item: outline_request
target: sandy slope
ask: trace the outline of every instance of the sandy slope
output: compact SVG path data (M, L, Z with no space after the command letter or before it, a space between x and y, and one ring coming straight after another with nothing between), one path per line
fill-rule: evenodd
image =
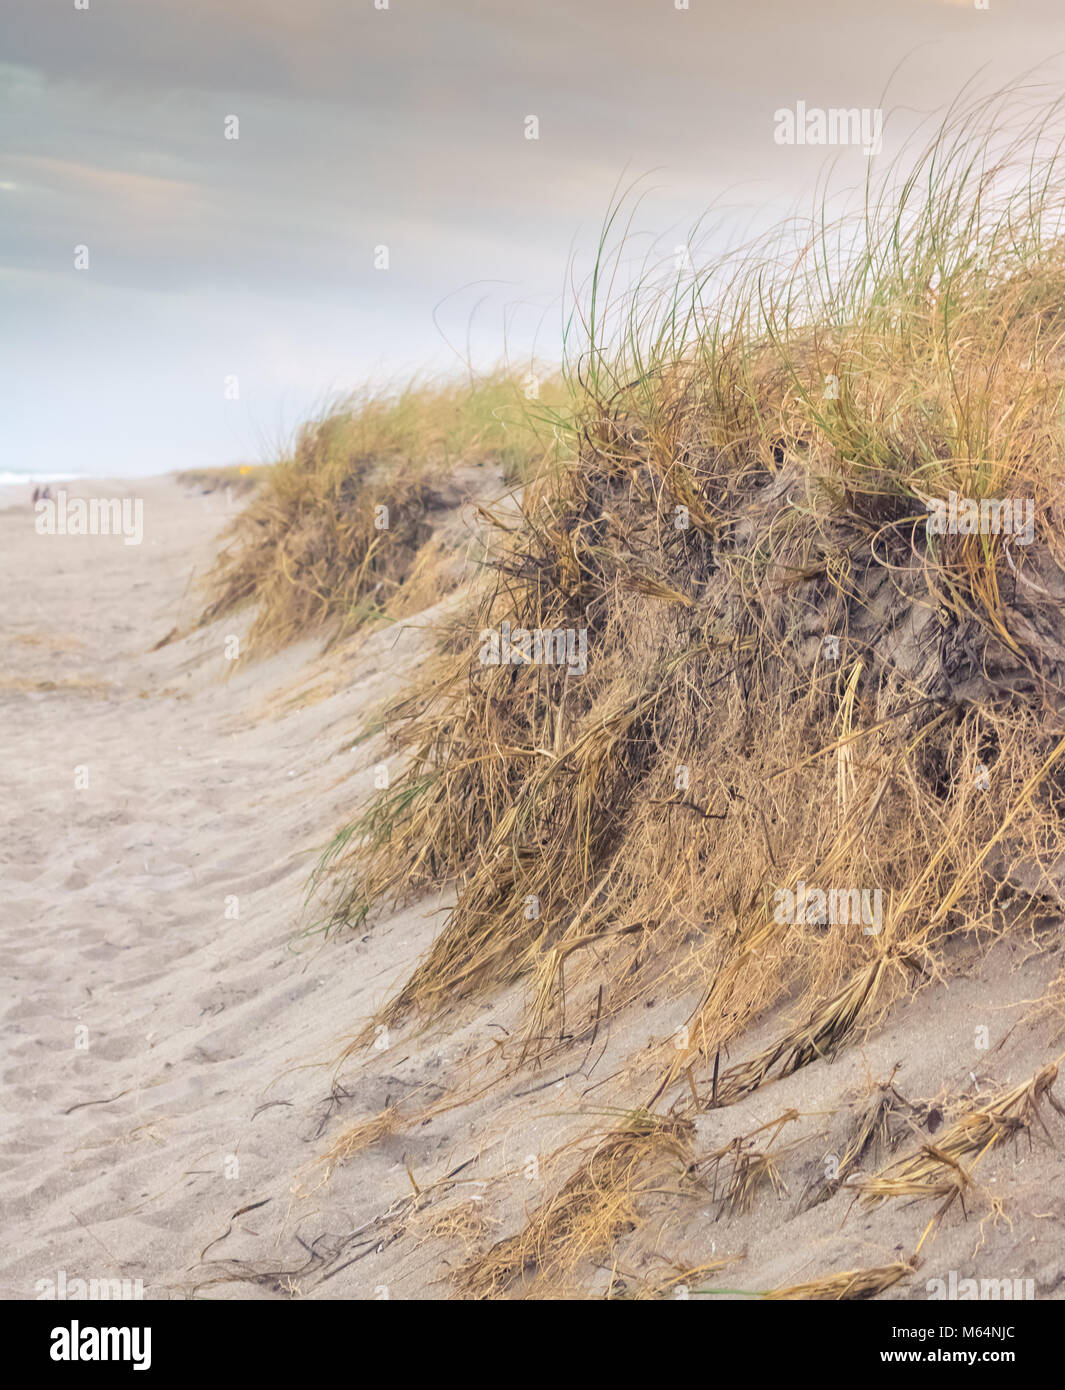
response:
M574 1153L551 1158L561 1145L610 1122L605 1108L645 1100L638 1060L688 1016L693 999L663 999L601 1034L590 1021L540 1066L499 1075L515 1058L522 1000L517 990L456 1014L431 1036L391 1038L332 1070L343 1041L427 945L440 918L438 901L372 920L362 936L327 942L300 935L306 875L317 851L370 788L381 740L352 741L375 703L398 688L425 648L424 615L320 661L313 641L257 665L226 663L224 640L248 625L227 621L152 651L157 640L192 615L188 578L212 556L225 505L160 479L136 486L145 503L145 543L129 548L113 537L37 537L25 502L0 512L0 548L8 598L3 617L3 896L0 912L4 977L3 1293L32 1299L42 1278L141 1278L147 1297L446 1297L463 1255L511 1232L574 1167ZM847 1193L802 1212L800 1194L841 1140L854 1096L900 1063L895 1083L910 1099L962 1094L983 1080L1018 1083L1056 1051L1023 1016L1060 964L1054 949L1013 947L971 964L950 989L932 988L833 1064L819 1063L699 1122L699 1142L710 1150L794 1107L801 1112L788 1137L807 1141L784 1159L785 1195L764 1194L753 1214L727 1220L705 1194L656 1202L649 1225L623 1247L613 1278L632 1287L726 1255L736 1258L724 1283L762 1290L911 1253L932 1212L927 1206L851 1209ZM921 1269L886 1296L923 1298L931 1276L1034 1278L1038 1297L1065 1295L1065 1196L1057 1154L1025 1145L986 1158L968 1222L956 1211L923 1249ZM327 1176L315 1160L344 1128L396 1104L403 1117L391 1132ZM763 1019L734 1059L780 1035L784 1015ZM612 1271L585 1268L581 1289L602 1292ZM464 1102L427 1119L415 1112L451 1098ZM991 1050L975 1049L976 1025L988 1026ZM75 789L77 767L88 768L88 789ZM1005 1203L994 1222L986 1194Z

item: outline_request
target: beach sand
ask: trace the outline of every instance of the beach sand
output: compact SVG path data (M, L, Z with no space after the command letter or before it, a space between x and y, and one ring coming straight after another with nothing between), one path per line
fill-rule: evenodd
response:
M140 1280L145 1298L432 1298L453 1296L452 1276L467 1255L513 1232L574 1167L576 1152L551 1159L561 1145L610 1124L609 1109L647 1100L632 1082L633 1061L685 1021L697 999L663 998L544 1063L500 1074L522 1020L520 988L454 1012L430 1034L383 1037L336 1068L337 1054L433 939L447 897L372 916L360 932L323 940L304 895L319 851L371 790L382 737L358 738L368 715L402 686L427 649L434 610L322 655L318 636L259 663L226 660L226 639L245 633L251 615L190 632L197 606L191 584L215 555L227 501L163 478L133 483L68 483L69 491L144 499L144 543L126 547L119 536L37 536L27 496L0 511L0 552L8 596L4 612L2 962L5 977L1 1291L10 1298L37 1298L59 1278ZM601 1294L729 1256L734 1262L716 1282L758 1291L910 1255L934 1212L934 1203L852 1207L845 1194L803 1211L801 1196L843 1134L843 1115L870 1080L889 1077L910 1100L1022 1082L1057 1051L1025 1016L1060 966L1060 955L1015 943L962 962L962 978L926 989L833 1063L818 1062L698 1121L698 1146L707 1152L795 1107L787 1139L807 1141L781 1161L786 1193L763 1193L752 1214L727 1218L706 1195L661 1196L617 1266L583 1271L581 1293ZM1065 1296L1065 1195L1055 1153L1025 1140L984 1157L967 1221L956 1208L922 1247L920 1268L883 1297L924 1299L929 1278L1033 1278L1039 1298ZM330 1173L318 1160L344 1128L398 1106L391 1130ZM737 1061L781 1034L787 1009L765 1016L732 1052ZM986 1051L973 1042L980 1025L990 1030ZM1048 1115L1060 1143L1065 1123Z

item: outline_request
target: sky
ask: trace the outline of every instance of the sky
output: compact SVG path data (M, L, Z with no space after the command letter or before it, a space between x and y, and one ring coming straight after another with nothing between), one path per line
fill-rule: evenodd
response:
M1043 82L1065 76L1064 0L683 0L34 0L4 0L0 25L0 470L132 475L270 458L325 399L368 383L395 384L416 372L440 374L559 358L564 307L587 275L611 196L634 181L643 195L632 228L640 245L666 257L710 208L709 238L732 242L809 198L831 155L839 178L859 182L870 159L862 149L778 144L774 112L786 107L882 109L886 146L974 80L986 89L1016 80L1038 64Z

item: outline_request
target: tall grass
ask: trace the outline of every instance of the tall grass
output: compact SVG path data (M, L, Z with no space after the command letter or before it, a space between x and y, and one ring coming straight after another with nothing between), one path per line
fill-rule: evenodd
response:
M267 472L255 498L233 523L228 545L206 580L210 598L200 620L208 623L249 603L257 608L249 636L253 649L267 651L324 628L333 639L396 611L397 596L416 579L422 580L420 593L446 591L455 581L432 543L439 515L467 495L462 470L494 467L504 482L516 483L547 464L557 451L556 417L565 419L566 390L556 376L520 376L502 371L485 378L459 382L415 381L394 392L361 392L334 403L301 429L292 448Z

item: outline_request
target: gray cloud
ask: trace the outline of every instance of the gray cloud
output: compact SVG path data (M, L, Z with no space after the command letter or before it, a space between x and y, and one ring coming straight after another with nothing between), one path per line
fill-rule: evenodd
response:
M636 226L664 240L723 197L740 207L728 227L785 207L815 180L824 153L774 145L772 111L800 99L816 104L874 106L897 65L888 100L903 124L943 103L982 64L988 81L1005 80L1065 43L1056 0L1014 0L985 12L948 0L812 0L802 7L784 0L729 6L697 0L684 12L668 0L457 0L393 0L387 12L342 0L91 0L88 12L65 5L23 5L9 23L0 90L5 145L0 160L0 311L8 328L3 360L19 413L5 422L5 459L42 466L142 470L242 456L321 396L364 375L453 362L432 315L461 343L475 304L474 341L484 357L498 356L507 305L529 305L511 318L511 348L520 352L561 293L572 248L589 251L616 180L655 171ZM241 403L222 404L222 376L241 374ZM374 271L373 246L389 244L393 268ZM73 269L76 244L90 246L90 270ZM228 114L240 116L240 141L222 138ZM541 140L524 140L526 115L539 116Z

